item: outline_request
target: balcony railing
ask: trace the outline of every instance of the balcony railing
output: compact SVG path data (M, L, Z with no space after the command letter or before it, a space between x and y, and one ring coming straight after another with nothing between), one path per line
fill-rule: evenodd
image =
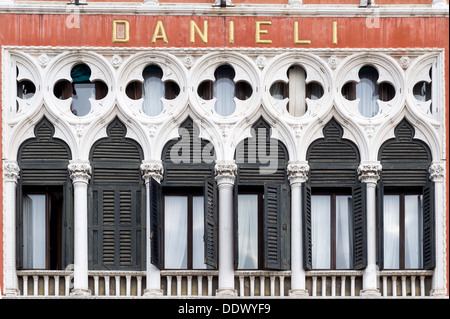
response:
M165 270L161 272L161 283L162 297L180 297L205 298L214 297L218 284L218 271ZM92 296L109 298L139 298L144 296L146 284L146 271L89 271L89 287ZM332 297L355 298L359 297L362 286L363 271L308 271L306 275L306 288L309 294L308 298L321 297ZM238 297L289 297L291 271L235 271L235 286ZM69 295L73 287L73 271L66 271L21 270L17 272L19 279L19 289L22 296L55 298ZM406 271L379 271L379 290L382 297L424 297L430 295L433 271L410 270Z

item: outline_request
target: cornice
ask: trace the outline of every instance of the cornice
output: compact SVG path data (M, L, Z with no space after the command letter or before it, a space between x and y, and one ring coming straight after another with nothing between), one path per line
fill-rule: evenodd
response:
M59 2L25 1L17 3L0 2L0 14L71 14L75 12L80 14L101 15L182 15L215 16L272 16L295 17L370 17L374 16L381 17L449 17L449 6L411 5L389 5L374 7L362 8L355 5L300 5L295 6L291 5L237 4L232 7L215 7L211 4L165 4L127 3L110 2L90 3L81 7Z

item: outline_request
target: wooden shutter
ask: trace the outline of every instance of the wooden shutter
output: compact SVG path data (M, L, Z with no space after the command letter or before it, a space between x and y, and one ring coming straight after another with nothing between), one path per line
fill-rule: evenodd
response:
M435 267L435 235L434 231L435 227L435 203L434 186L434 182L430 181L424 186L423 192L423 268L427 270L434 269Z
M384 237L383 217L384 195L384 186L382 180L379 180L377 184L377 240L377 262L378 266L381 270L384 269L384 241L383 237Z
M303 182L302 187L302 211L303 233L303 261L305 270L312 270L312 244L311 221L311 188L309 184Z
M162 198L162 186L153 178L151 178L150 185L150 227L151 263L159 269L163 269L163 233Z
M233 218L234 226L233 224L234 230L233 232L234 236L234 265L235 269L238 269L239 261L239 241L238 220L238 208L239 210L238 203L239 189L238 185L239 173L235 180L234 189L234 205L233 210L234 208Z
M204 234L204 249L205 263L217 270L218 260L218 227L217 204L217 189L216 184L213 179L206 179L204 189Z
M264 238L264 269L281 270L289 269L290 263L290 247L289 242L290 216L290 208L289 187L286 185L267 183L264 188L264 224L263 228Z
M74 244L73 240L74 236L73 226L74 228L73 201L73 186L71 182L66 182L64 185L64 200L63 205L64 209L63 218L62 236L63 240L62 247L62 268L66 268L68 265L73 264L73 254Z
M353 263L353 269L362 270L367 266L367 249L366 220L366 183L358 183L358 185L353 188L353 192L352 196L353 202Z

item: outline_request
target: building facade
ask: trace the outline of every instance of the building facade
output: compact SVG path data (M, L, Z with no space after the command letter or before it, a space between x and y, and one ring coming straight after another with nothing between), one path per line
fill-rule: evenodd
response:
M40 1L0 0L2 159L0 238L0 285L3 298L43 297L147 297L186 296L210 298L227 296L332 297L382 297L448 298L448 160L449 6L447 0L339 0L220 0L71 1Z

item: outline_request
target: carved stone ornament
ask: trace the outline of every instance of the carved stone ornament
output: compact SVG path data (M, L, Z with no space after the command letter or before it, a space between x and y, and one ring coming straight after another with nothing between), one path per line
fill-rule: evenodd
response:
M296 182L306 182L308 179L308 175L310 168L308 164L306 163L292 163L287 166L287 170L288 178L291 183Z
M410 66L411 62L411 59L410 58L406 56L402 56L401 58L400 56L399 62L400 66L404 69L406 69Z
M86 162L73 162L68 165L68 169L70 174L70 177L74 183L79 182L83 182L87 183L89 180L91 176L91 166Z
M445 179L445 165L441 163L433 163L429 168L430 179L433 181L444 181Z
M340 62L339 58L338 57L333 55L329 57L327 62L331 69L336 69Z
M143 179L147 182L152 178L153 178L160 183L162 181L164 169L162 164L157 162L143 162L140 167Z
M215 179L219 184L223 183L227 183L234 184L235 179L237 172L237 166L234 162L228 161L224 161L226 162L222 162L216 163L215 168Z
M186 55L183 59L183 63L185 67L189 68L193 66L194 62L194 57L191 55Z
M116 54L111 57L111 62L114 67L117 68L122 64L122 58L118 55Z
M266 66L267 62L267 58L263 55L259 55L256 59L256 61L255 61L257 65L260 69L262 69Z
M38 58L38 60L39 64L43 67L47 66L50 61L50 59L47 54L41 54Z
M20 168L16 162L4 162L3 167L3 172L5 181L10 182L17 182L17 181L19 178Z
M377 182L380 178L380 176L382 168L381 164L377 163L364 163L359 166L358 169L359 180L362 182L367 183L377 183Z

